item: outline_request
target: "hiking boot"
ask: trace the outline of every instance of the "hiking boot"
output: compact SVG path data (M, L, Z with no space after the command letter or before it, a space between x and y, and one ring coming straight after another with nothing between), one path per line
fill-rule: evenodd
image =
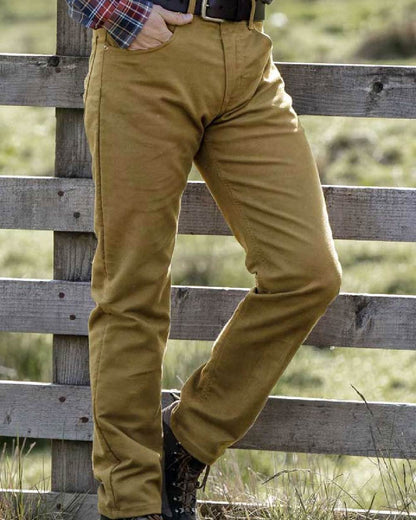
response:
M117 520L163 520L163 516L160 514L147 514L149 515L130 517L124 517ZM102 514L100 516L100 520L111 520L110 518Z
M162 515L165 520L199 520L196 503L196 490L200 488L204 490L210 467L211 466L201 462L190 454L175 437L170 427L170 417L173 408L179 403L178 399L162 410L163 434L163 479L162 502ZM206 467L206 471L202 483L199 483L198 478Z

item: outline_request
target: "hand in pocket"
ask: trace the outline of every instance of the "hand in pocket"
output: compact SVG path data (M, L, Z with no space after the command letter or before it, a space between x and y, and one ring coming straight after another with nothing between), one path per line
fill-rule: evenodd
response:
M193 13L180 13L168 10L157 4L153 4L151 13L133 42L127 48L127 50L142 50L156 47L170 39L173 33L169 29L167 24L174 25L181 25L192 22L193 17Z

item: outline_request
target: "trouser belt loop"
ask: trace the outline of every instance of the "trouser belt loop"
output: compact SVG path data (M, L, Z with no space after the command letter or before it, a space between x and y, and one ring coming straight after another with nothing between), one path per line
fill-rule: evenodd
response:
M196 0L189 0L188 8L187 9L187 13L194 13L195 11Z
M250 30L254 29L254 17L256 6L256 0L251 0L251 7L248 25L248 27Z

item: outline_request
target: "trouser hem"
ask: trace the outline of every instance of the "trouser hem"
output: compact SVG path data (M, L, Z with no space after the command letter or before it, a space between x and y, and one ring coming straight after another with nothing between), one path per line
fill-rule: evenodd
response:
M130 505L128 508L114 509L103 507L98 508L99 513L104 515L111 519L117 519L125 517L144 516L150 514L161 514L161 500L160 502L150 503L144 505L141 503L136 506Z
M172 414L171 416L170 427L174 435L177 439L189 453L202 462L209 465L213 464L219 457L217 456L213 456L209 453L203 450L200 445L195 444L187 438L184 432L181 428L179 424L176 423L175 416Z

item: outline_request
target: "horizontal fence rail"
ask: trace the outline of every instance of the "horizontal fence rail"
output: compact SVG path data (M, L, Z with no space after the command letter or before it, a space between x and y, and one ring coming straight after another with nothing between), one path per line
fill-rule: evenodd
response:
M81 232L93 232L94 183L92 179L20 176L0 176L0 229L24 229ZM416 241L416 189L409 188L357 187L324 185L323 189L334 238L339 239L371 240L412 242ZM233 235L204 181L188 181L182 200L178 231L182 234Z
M25 506L25 510L36 510L40 507L49 512L49 514L54 513L58 516L63 515L70 515L71 520L90 520L95 518L97 514L97 495L93 493L71 493L48 491L34 491L24 490L21 495L22 501ZM238 519L245 520L249 518L253 520L263 520L270 517L270 505L252 502L234 502L201 500L197 499L199 510L203 518L212 518L212 520L221 520ZM330 518L336 520L416 520L416 514L390 510L379 511L351 508L331 508ZM15 489L0 489L0 500L5 502L15 495Z
M341 293L333 301L303 343L321 347L332 346L416 350L416 296L385 295ZM90 283L53 280L29 280L0 278L0 330L12 332L30 332L77 335L88 335L88 317L94 305L90 292ZM172 286L171 298L172 318L169 338L173 339L214 340L233 313L238 303L247 293L249 289L197 286Z
M231 448L362 456L377 456L416 459L416 430L414 426L416 404L402 403L367 402L344 400L320 399L270 396L255 422L242 438L233 444ZM40 383L0 382L0 406L3 416L0 422L0 435L7 436L18 433L20 437L82 441L92 441L93 427L90 406L90 385L64 385ZM162 406L169 404L173 399L169 390L162 390ZM181 391L174 390L179 396Z
M274 62L284 78L286 91L293 97L293 105L299 115L324 115L357 117L416 118L416 105L413 101L416 97L416 66L377 65ZM83 82L88 70L88 57L35 54L9 54L1 53L0 58L0 105L14 105L68 108L83 108L82 96L84 87Z

